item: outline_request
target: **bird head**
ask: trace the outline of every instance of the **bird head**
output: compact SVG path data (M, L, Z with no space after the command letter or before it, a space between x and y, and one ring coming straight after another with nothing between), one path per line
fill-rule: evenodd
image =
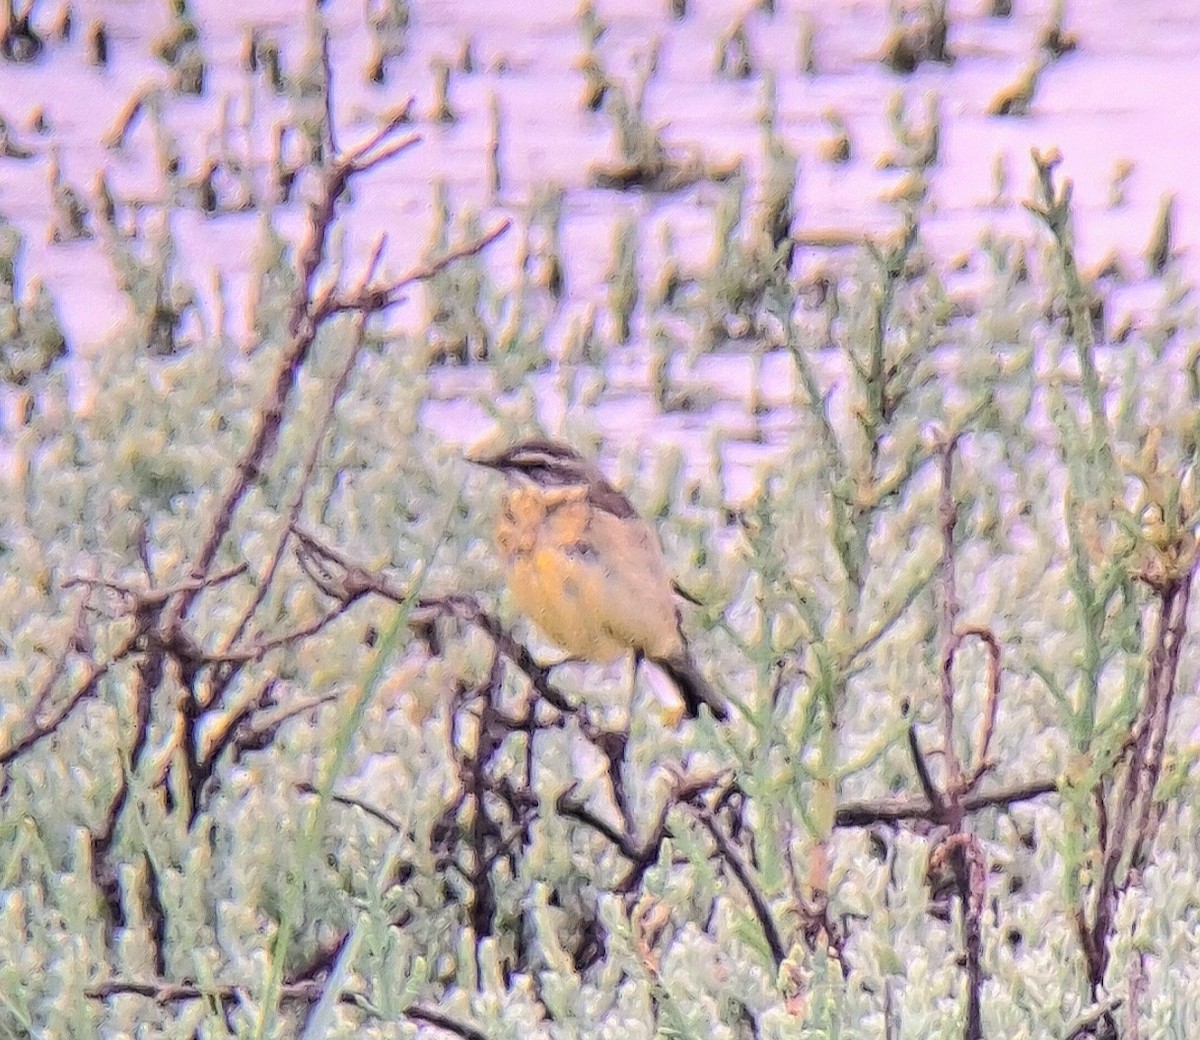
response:
M531 439L519 443L496 454L470 457L468 461L500 472L510 479L524 482L546 492L580 490L585 492L588 503L621 519L633 518L637 513L628 498L612 485L598 468L565 443L542 439Z
M602 478L595 466L588 462L571 447L562 443L543 439L530 439L508 448L496 454L468 457L471 462L500 472L509 478L523 478L543 488L558 488L588 485Z

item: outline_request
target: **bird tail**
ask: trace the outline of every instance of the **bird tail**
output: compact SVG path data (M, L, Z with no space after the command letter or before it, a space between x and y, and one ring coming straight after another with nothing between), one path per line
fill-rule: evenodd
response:
M728 719L728 709L722 699L700 672L694 660L687 653L667 659L655 659L654 663L664 671L676 685L680 694L684 701L687 713L692 719L699 716L701 703L707 704L714 718L719 722Z

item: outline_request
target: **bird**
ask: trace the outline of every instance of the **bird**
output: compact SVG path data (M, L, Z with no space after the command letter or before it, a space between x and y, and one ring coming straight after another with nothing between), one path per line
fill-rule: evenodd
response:
M672 581L656 531L599 469L567 444L535 437L494 454L469 456L470 462L500 472L508 482L496 525L495 542L506 569L509 589L517 610L549 639L573 657L600 664L609 664L632 652L635 662L645 659L659 667L675 683L689 717L698 717L704 704L718 722L728 718L728 706L700 671L683 634Z

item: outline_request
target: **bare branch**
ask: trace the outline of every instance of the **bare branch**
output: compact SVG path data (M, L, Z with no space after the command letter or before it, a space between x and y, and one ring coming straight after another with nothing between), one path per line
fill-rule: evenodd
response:
M63 647L52 663L51 668L34 699L28 718L36 719L50 698L55 687L66 672L67 664L72 652L80 641L80 633L88 607L88 597L83 595L78 602L73 618L70 631Z
M324 107L324 117L322 121L323 143L331 156L337 154L336 125L333 112L332 68L330 57L329 36L328 27L322 27L320 35L320 62L322 78L321 88Z
M453 617L478 627L492 639L500 653L516 667L529 681L535 693L554 708L568 714L575 714L578 710L560 689L551 682L549 676L550 669L539 664L528 649L507 631L496 618L484 611L473 599L463 596L419 600L411 618L416 622L431 616Z
M175 983L162 979L142 980L113 978L86 987L84 993L91 1000L107 1000L115 996L133 995L145 997L162 1004L201 999L218 1001L224 1004L237 1002L249 993L248 988L229 984L199 985L192 983ZM430 1025L467 1040L488 1040L487 1034L440 1011L419 1005L411 1005L402 1013L410 1020ZM311 1003L320 999L324 992L325 982L316 978L281 984L279 997L282 1001ZM347 990L342 996L342 1002L359 1005L370 1004L365 994Z
M962 790L962 767L955 748L955 689L952 670L955 643L954 632L959 610L956 586L954 534L958 516L957 505L953 496L953 466L956 438L951 438L942 448L941 482L938 514L942 538L942 553L941 560L942 582L940 641L942 646L941 681L943 719L943 751L946 769L946 786L952 797Z
M626 830L620 830L598 816L580 799L572 797L573 787L558 797L555 808L562 815L585 825L609 841L631 864L629 871L612 889L616 892L628 894L637 888L645 874L658 859L663 842L672 835L668 821L671 811L713 789L719 781L719 775L690 776L672 770L673 780L671 793L664 800L645 838L639 839L634 832L631 821L626 822Z
M907 732L907 743L916 774L924 795L937 814L944 815L946 808L945 800L933 780L919 742L915 725L909 725Z
M81 575L69 577L63 583L64 590L79 587L98 588L113 592L135 601L135 609L141 611L152 611L161 606L174 596L184 593L195 592L223 584L247 571L248 565L242 562L214 575L203 577L192 577L163 588L149 587L142 588L131 584Z
M642 861L649 856L656 857L665 829L658 829L643 843L630 833L620 830L597 815L580 799L572 797L573 787L560 794L555 803L555 809L563 816L582 823L599 834L616 847L625 858L637 863Z
M369 153L399 125L395 116L374 139L338 159L323 172L319 188L309 207L306 233L296 252L297 285L289 306L287 329L290 342L286 345L266 395L258 411L252 433L212 513L195 558L192 577L201 580L209 572L244 497L274 453L290 397L322 324L340 310L354 309L368 314L381 309L367 301L355 308L339 308L333 304L339 297L333 288L318 294L314 291L315 278L327 256L330 232L335 222L337 208L351 177L417 143L416 135L375 154ZM399 285L406 285L430 276L461 255L479 251L503 230L502 226L496 233L438 262L416 270ZM175 601L164 629L171 633L192 608L199 590L186 590Z
M353 605L353 601L340 602L335 607L306 625L294 630L250 646L241 654L234 653L224 658L213 658L233 661L240 660L260 660L269 653L312 637L344 614Z
M988 683L985 704L975 748L973 763L964 780L964 790L970 790L976 785L989 768L988 752L994 731L1000 697L1002 672L1000 642L989 627L972 625L960 628L955 632L946 656L947 665L952 669L954 659L963 642L971 636L982 641L987 649L989 660Z
M416 1005L411 1005L403 1012L409 1019L437 1027L461 1037L465 1040L488 1040L487 1034L470 1025L460 1022L437 1010Z
M318 320L343 312L375 312L387 309L401 300L403 290L416 283L429 280L455 262L477 254L504 234L511 225L511 221L505 218L474 241L453 248L437 258L411 270L395 281L373 281L363 287L345 294L331 294L318 304L316 316Z
M102 678L118 663L133 653L144 633L139 627L123 642L109 659L101 664L90 664L85 675L65 701L60 704L51 717L40 723L30 720L34 724L23 735L0 752L0 766L7 765L60 727L80 703L91 695Z
M391 112L385 123L364 141L350 149L340 161L356 171L366 170L384 160L377 157L371 159L371 153L375 152L384 141L396 133L399 128L409 122L414 104L414 99L410 96L406 101ZM389 150L399 147L410 147L420 141L420 136L413 135L389 146Z
M896 823L919 820L945 824L946 811L944 806L938 807L925 800L899 799L887 799L879 801L848 801L839 806L836 812L835 825L840 828L864 827L879 823ZM1056 793L1058 789L1058 780L1044 779L1001 789L993 792L968 794L962 801L962 810L968 814L991 808L1005 808L1011 805Z
M770 949L776 968L780 967L786 958L787 952L765 896L756 883L733 842L723 833L710 812L703 804L692 802L691 806L696 816L713 838L722 857L742 886L750 901Z
M524 674L539 697L559 711L573 715L577 710L549 679L549 669L537 663L527 647L519 642L492 616L485 611L470 597L460 595L418 599L408 622L415 627L425 626L438 618L452 618L476 627L489 636L502 655ZM373 572L304 529L294 525L292 530L298 542L297 555L302 567L318 587L330 597L349 604L368 594L376 594L397 603L406 602L409 594L407 589L384 576Z
M929 873L934 874L948 866L953 869L957 881L959 899L962 906L962 927L964 938L964 967L967 980L967 1009L963 1035L969 1040L983 1040L981 996L984 977L982 966L982 920L987 874L983 852L978 840L973 834L958 831L951 834L932 851L929 860Z
M329 797L336 803L358 809L382 823L398 834L405 834L405 829L401 821L384 810L370 803L352 796L334 792ZM296 784L296 789L299 793L316 796L319 792L313 785L308 783Z
M1093 1004L1073 1020L1064 1036L1064 1040L1080 1040L1084 1037L1093 1034L1097 1025L1103 1020L1111 1016L1114 1011L1121 1007L1123 999L1116 996L1111 996L1106 999Z
M1132 735L1128 762L1117 786L1115 813L1105 815L1105 831L1112 839L1103 849L1102 867L1094 898L1094 917L1089 926L1082 908L1076 918L1088 966L1093 993L1102 985L1109 958L1108 943L1116 913L1121 886L1121 864L1136 865L1153 839L1156 821L1153 809L1154 793L1160 775L1183 642L1187 627L1187 612L1196 563L1186 573L1158 589L1158 616L1150 651L1145 694Z
M255 595L222 645L225 651L236 645L250 621L265 599L282 558L293 526L297 521L320 456L320 451L332 422L338 404L348 385L349 380L360 354L364 338L365 320L360 314L355 320L351 344L344 363L335 380L325 407L317 421L316 430L285 516L284 522L272 553L258 580ZM369 266L368 271L379 261L376 251Z

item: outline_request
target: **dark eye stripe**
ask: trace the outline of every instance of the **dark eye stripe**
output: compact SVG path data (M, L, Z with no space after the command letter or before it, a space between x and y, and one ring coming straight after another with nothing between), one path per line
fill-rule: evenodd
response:
M540 483L550 486L568 486L588 483L588 475L576 467L569 467L558 464L553 465L539 464L530 470L530 476Z

